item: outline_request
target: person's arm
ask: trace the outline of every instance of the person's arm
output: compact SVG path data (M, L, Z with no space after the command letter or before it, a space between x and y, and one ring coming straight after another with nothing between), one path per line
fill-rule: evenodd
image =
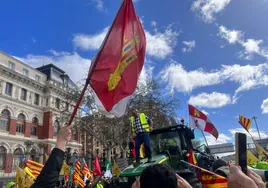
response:
M147 122L148 122L150 127L150 131L154 130L153 129L153 123L152 119L146 116Z
M48 159L42 170L37 178L35 182L31 187L32 188L36 188L43 187L41 188L51 187L55 187L59 179L59 174L62 167L63 162L65 158L65 151L64 153L66 143L71 139L71 126L69 126L61 129L60 130L57 137L56 146L52 151L51 154Z

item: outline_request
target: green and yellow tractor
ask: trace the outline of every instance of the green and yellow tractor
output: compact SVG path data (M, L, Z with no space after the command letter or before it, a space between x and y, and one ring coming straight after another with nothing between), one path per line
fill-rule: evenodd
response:
M152 155L152 162L147 164L147 159L141 160L141 164L137 167L133 164L129 166L121 172L119 176L120 188L130 188L136 178L140 176L142 172L147 166L157 164L165 164L173 168L177 174L184 178L194 187L202 187L201 183L197 179L195 173L187 168L181 161L182 160L188 161L188 155L191 147L193 148L195 153L195 156L199 166L208 170L212 171L219 167L221 167L223 163L215 158L213 155L209 154L209 149L204 145L194 148L193 145L192 140L195 139L194 132L188 127L184 125L180 124L181 125L168 126L153 130L150 134L150 139ZM203 151L200 151L200 148L203 148Z

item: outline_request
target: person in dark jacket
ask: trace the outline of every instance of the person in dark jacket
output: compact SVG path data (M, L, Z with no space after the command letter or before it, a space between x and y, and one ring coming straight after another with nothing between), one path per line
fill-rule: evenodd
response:
M59 175L63 162L65 158L65 151L64 153L66 143L71 140L71 125L67 126L60 129L57 136L56 146L55 147L52 151L47 161L39 175L34 183L31 187L32 188L53 188L56 186L59 179Z

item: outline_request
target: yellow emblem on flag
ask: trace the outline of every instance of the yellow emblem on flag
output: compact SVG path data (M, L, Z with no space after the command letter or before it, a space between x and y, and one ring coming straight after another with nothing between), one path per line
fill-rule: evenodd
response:
M119 175L121 171L115 161L113 165L113 171L112 169L113 173L114 174L117 176L119 176Z
M135 49L136 44L139 42L139 38L134 33L134 37L129 41L128 42L126 36L124 36L124 43L126 43L123 48L122 51L120 60L116 69L114 72L110 74L108 84L108 90L111 91L115 89L119 83L121 79L121 75L129 64L137 59L137 55L134 49ZM128 55L126 54L131 53Z
M200 117L200 113L196 108L194 111L194 117Z

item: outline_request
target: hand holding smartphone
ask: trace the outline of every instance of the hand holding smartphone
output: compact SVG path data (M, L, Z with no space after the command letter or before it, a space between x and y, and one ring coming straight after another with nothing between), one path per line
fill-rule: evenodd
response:
M236 152L235 155L236 161L236 165L241 167L241 169L246 175L247 173L247 138L246 134L240 133L236 133L235 136L235 148Z

